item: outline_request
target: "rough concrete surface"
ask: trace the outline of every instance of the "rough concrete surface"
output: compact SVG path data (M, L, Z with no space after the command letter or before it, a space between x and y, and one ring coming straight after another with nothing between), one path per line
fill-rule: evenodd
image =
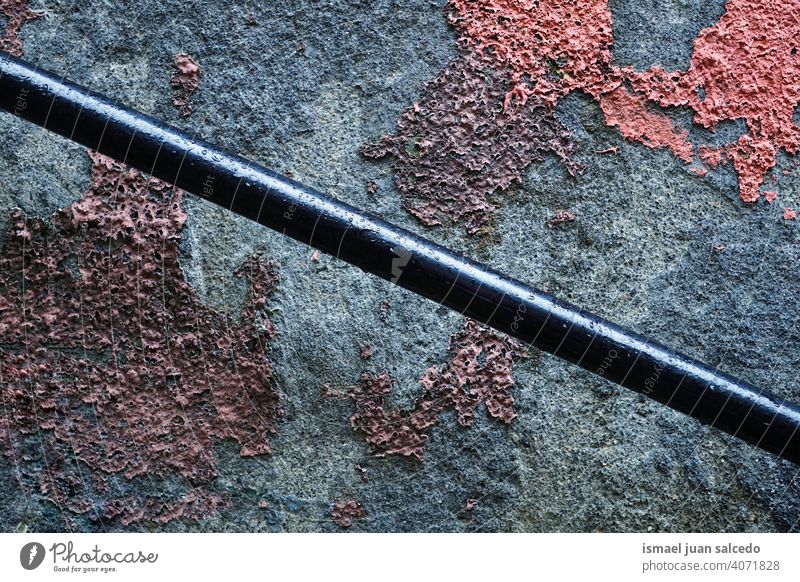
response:
M73 472L93 475L98 486L82 490L80 507L53 493L80 489L76 482L44 487L36 471L63 480L74 474L45 468L55 430L44 426L32 431L15 426L13 403L4 400L0 428L0 531L787 531L800 529L800 484L798 468L550 356L534 352L512 364L514 418L507 424L479 405L467 426L448 408L425 433L424 461L400 455L377 456L350 420L363 372L394 379L385 407L411 410L422 393L421 376L451 359L450 339L464 327L460 316L187 195L182 208L189 215L174 240L181 272L211 322L226 329L243 329L255 317L267 318L276 331L264 353L283 410L267 452L243 456L242 437L213 438L203 452L214 459L204 478L192 479L183 467L131 475L82 460L79 449L66 449ZM169 0L105 3L31 0L44 17L25 23L20 32L26 58L229 149L481 260L509 274L783 396L800 400L796 371L800 358L798 223L784 218L785 210L800 207L800 178L792 156L781 149L764 182L778 199L744 203L740 195L740 176L729 163L699 171L669 151L625 138L590 91L568 90L554 102L554 117L572 134L575 161L585 169L574 174L558 155L545 150L505 192L498 192L489 226L472 236L457 222L425 227L404 206L391 161L362 156L361 147L395 133L399 116L425 95L425 86L467 47L447 19L444 0L178 2ZM89 192L92 162L84 149L2 114L0 125L0 233L9 230L14 209L45 221ZM694 38L724 15L725 2L609 0L613 37L612 66L630 71L689 70ZM742 120L724 120L713 129L694 123L690 106L647 107L686 131L689 144L731 145L749 130ZM272 257L280 281L256 314L251 307L251 282L233 273L252 256ZM199 85L187 95L192 115L172 104L178 54L188 55L200 68ZM20 375L20 345L0 344L4 373ZM147 499L139 512L110 511L111 500ZM196 493L216 501L175 509ZM547 224L565 208L576 214L574 221ZM6 256L21 233L11 231L0 254ZM212 423L223 408L219 405L202 417Z

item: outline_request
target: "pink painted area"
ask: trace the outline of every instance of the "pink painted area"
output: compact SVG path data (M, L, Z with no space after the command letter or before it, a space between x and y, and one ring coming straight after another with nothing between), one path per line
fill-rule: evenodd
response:
M625 87L621 86L614 90L601 95L599 99L600 105L608 125L618 127L623 136L627 139L640 142L651 148L668 148L673 154L684 162L691 163L694 155L693 147L688 140L689 131L683 128L676 128L670 118L649 108L647 100L641 95L629 92Z
M354 521L365 517L366 511L360 502L351 498L342 500L335 500L331 512L331 517L336 524L343 528L348 528L352 526Z
M800 144L800 130L791 118L800 100L800 62L798 42L800 35L800 0L728 0L723 17L714 25L702 31L697 38L688 71L667 71L657 67L641 73L612 64L612 22L607 0L588 0L578 3L566 0L450 0L451 20L461 34L461 41L483 56L494 59L497 66L511 68L516 84L506 97L506 103L523 102L535 95L551 105L572 91L579 90L597 99L609 125L618 127L625 138L653 148L667 148L681 160L690 164L695 156L685 128L675 128L672 121L655 107L688 106L694 110L694 122L710 129L725 121L744 120L748 133L722 148L701 145L699 157L713 169L722 161L722 153L732 163L739 180L740 195L744 202L756 202L763 194L760 189L780 150L795 154Z
M350 420L352 428L365 434L371 450L376 456L397 455L412 456L422 460L429 429L439 422L440 416L445 409L453 409L461 426L473 425L475 409L483 403L489 414L505 423L510 423L516 416L511 389L515 384L512 374L513 363L528 356L528 352L519 342L494 332L472 320L466 320L463 329L450 337L450 359L445 365L432 367L425 371L420 379L422 391L412 410L387 410L384 402L393 390L394 382L386 372L376 375L365 373L361 379L360 388L348 394L355 401L355 410Z
M715 128L721 121L744 120L748 130L738 141L725 147L725 155L731 160L738 175L741 197L746 202L756 202L762 194L759 190L767 173L774 167L777 153L782 149L791 154L796 154L800 143L800 130L793 121L793 113L800 100L800 58L798 54L798 36L800 32L800 0L790 0L779 3L768 0L728 0L725 13L718 23L702 31L696 40L690 66L687 72L666 73L658 68L639 75L631 75L633 85L653 100L665 105L688 105L695 111L694 122L708 128Z
M28 0L0 0L0 14L7 18L5 29L0 37L0 50L19 57L23 56L23 50L22 41L19 35L21 28L25 23L43 16L43 12L35 11L30 9Z
M698 149L699 156L703 163L714 170L722 163L724 154L724 148L705 146L700 146Z
M620 83L622 78L611 66L612 57L611 48L613 41L611 13L604 1L592 0L577 2L562 0L451 0L450 20L459 31L464 42L483 55L491 55L498 65L512 69L518 87L525 85L525 94L536 95L552 105L561 97L576 89L584 90L596 97Z
M687 142L688 130L675 128L670 119L650 109L646 99L638 93L629 93L623 85L625 72L612 64L612 16L605 0L590 0L577 3L564 0L527 1L523 0L451 0L451 21L461 33L463 41L484 57L494 59L497 66L511 68L516 85L506 96L506 103L526 100L532 96L539 98L552 107L559 99L576 90L583 91L598 100L609 125L617 126L626 138L654 148L668 148L683 161L690 162L693 155L692 145Z
M456 221L464 225L469 234L486 233L492 226L492 218L499 205L498 196L521 182L527 166L534 161L541 161L547 152L557 155L574 176L582 167L571 159L573 149L571 135L537 96L527 95L507 68L500 69L487 58L462 49L459 55L427 86L421 99L402 114L398 121L396 134L385 136L376 143L362 146L362 154L371 158L392 157L395 171L395 182L402 195L405 208L425 225L434 226Z
M258 256L248 259L235 274L250 281L250 293L240 320L233 320L204 306L196 292L187 284L178 261L178 245L186 218L182 192L98 154L91 154L93 166L91 186L79 200L55 213L48 221L15 213L0 256L0 397L5 413L0 418L0 447L18 466L23 485L35 488L65 513L85 514L94 519L120 518L125 523L143 520L163 522L182 516L201 517L213 514L228 498L213 487L219 465L213 444L220 439L237 443L242 457L270 453L269 436L275 432L282 410L265 350L274 331L262 308L278 279L271 264ZM119 490L119 482L129 482L132 493Z
M174 63L175 71L171 78L171 84L173 91L173 104L179 112L182 117L188 117L192 112L192 107L190 103L190 99L199 86L201 75L200 68L197 62L190 56L184 53L180 53L175 56Z

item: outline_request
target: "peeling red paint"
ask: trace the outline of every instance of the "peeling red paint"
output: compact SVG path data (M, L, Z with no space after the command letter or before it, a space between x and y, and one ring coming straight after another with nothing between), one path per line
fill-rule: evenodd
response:
M618 127L622 135L629 140L640 142L651 148L669 148L675 156L687 163L691 163L693 159L693 147L688 140L689 130L675 128L671 120L662 114L649 110L647 100L641 95L630 93L626 88L622 86L601 95L599 101L607 123L612 126Z
M579 3L563 0L451 0L449 16L451 22L461 34L460 40L480 54L489 55L502 66L511 69L515 87L525 87L524 94L538 96L552 106L561 97L576 89L583 90L596 97L608 91L610 86L618 86L622 79L612 66L611 46L613 42L611 13L603 0L587 0Z
M575 221L577 217L575 213L569 210L565 210L557 210L555 217L548 220L547 224L548 228L554 228L557 226L566 222L571 222Z
M800 144L800 132L791 117L800 99L800 79L796 42L800 27L800 0L780 4L763 0L729 0L721 21L699 33L688 72L669 72L657 67L642 73L611 64L611 16L606 0L594 0L576 4L562 0L523 1L519 0L450 0L455 10L451 18L475 51L492 53L497 61L512 68L518 81L528 74L532 82L525 95L539 95L553 105L558 98L574 90L584 91L598 100L609 124L619 127L624 137L655 148L668 147L680 160L690 163L694 155L686 129L675 129L671 120L651 107L687 105L695 110L695 122L711 129L724 120L744 119L750 132L724 148L739 177L740 195L745 202L755 202L760 196L759 189L767 172L773 167L778 149L794 154ZM626 80L633 92L626 89Z
M743 119L749 131L735 143L725 147L726 156L732 161L738 175L742 200L749 202L758 200L760 187L768 171L774 167L778 150L783 149L791 154L796 154L800 143L800 130L793 121L793 113L800 100L800 58L798 54L798 37L800 33L800 0L788 0L780 3L767 0L729 0L720 21L701 32L694 43L694 50L688 72L666 73L656 68L644 74L631 76L633 84L651 99L663 105L688 105L695 111L694 122L711 129L725 120Z
M28 5L28 0L0 0L0 14L7 18L6 26L0 37L0 50L15 56L22 57L23 53L22 39L18 36L22 27L26 22L34 20L43 16L43 12L31 10Z
M485 57L465 50L434 80L427 85L422 99L403 113L398 121L396 135L383 137L378 143L361 146L363 155L373 158L392 156L396 183L402 195L404 207L426 226L440 225L445 219L462 223L471 235L488 226L498 205L493 196L521 182L525 168L548 152L556 153L574 174L581 169L571 158L572 147L569 133L538 98L527 98L520 90L510 107L507 96L516 83L508 69L495 66Z
M786 208L785 207L783 216L784 220L796 220L797 216L797 211L791 208Z
M178 110L182 117L188 117L192 112L192 108L190 102L190 98L199 86L201 74L199 66L194 59L187 54L183 53L178 53L174 59L174 66L176 70L171 77L171 84L173 91L173 104Z
M654 148L667 147L683 160L691 159L692 146L686 141L686 131L674 128L670 119L651 110L640 95L630 93L624 86L625 72L613 65L611 48L613 41L611 13L605 0L588 0L578 3L561 0L542 0L533 2L528 0L451 0L450 20L461 33L461 40L475 51L492 59L499 65L511 69L516 91L523 87L526 98L538 97L551 107L561 98L576 90L589 94L599 102L609 125L618 126L626 138L642 142Z
M791 118L800 100L800 60L797 39L800 34L800 0L778 3L767 0L728 0L720 22L702 31L696 39L689 70L670 72L658 67L642 72L613 64L612 16L607 0L588 0L577 3L566 0L449 0L447 17L457 30L460 55L427 87L422 100L400 116L397 134L363 150L368 157L394 156L397 182L407 209L426 225L439 225L443 215L462 223L474 234L487 223L497 205L489 197L521 179L522 171L548 147L540 128L526 125L534 116L543 121L557 101L575 90L586 93L598 102L608 125L618 127L623 137L653 148L666 148L687 165L698 158L713 170L724 160L731 162L737 174L741 199L746 202L775 199L776 193L760 191L767 173L773 168L779 149L795 155L800 145L800 130ZM712 130L724 121L744 119L748 132L735 142L722 146L700 145L697 152L689 140L688 128L678 126L666 113L666 107L690 106L696 123ZM574 168L566 129L551 125L550 132L560 144L557 153ZM525 150L523 140L534 140L534 151ZM485 82L489 76L501 81L489 88ZM512 136L504 146L498 135ZM703 176L708 170L697 167L694 173Z
M691 161L692 147L687 140L688 131L674 128L670 119L651 110L643 97L629 92L624 86L625 72L612 64L612 18L606 0L588 0L578 3L562 0L483 0L477 1L451 0L450 20L462 33L462 39L476 51L494 58L498 64L512 69L516 91L523 87L526 98L536 96L552 107L561 98L575 90L586 92L598 100L609 125L618 126L623 136L655 148L668 148L683 161Z
M119 517L124 524L144 519L163 522L180 516L201 517L213 513L227 498L210 488L218 473L213 441L226 438L238 443L242 457L270 453L267 437L276 431L282 411L264 349L275 331L261 308L278 280L271 264L258 257L249 258L236 273L251 280L251 293L238 324L204 306L185 280L178 261L178 243L185 220L181 192L94 152L91 187L80 200L59 211L48 221L14 213L0 260L0 392L5 413L0 418L0 447L18 465L21 475L61 509L104 519ZM151 485L136 487L137 494L120 494L107 479L115 475L128 480L143 479ZM179 487L161 488L152 479L178 481Z
M352 526L354 520L361 519L366 515L365 508L355 499L349 499L345 500L335 500L331 512L332 519L341 527L348 528Z
M517 341L486 328L471 320L466 320L462 329L450 338L450 359L445 365L432 367L425 371L420 380L422 391L412 410L385 410L385 399L392 391L394 382L386 372L376 375L363 373L359 389L351 391L350 396L355 401L355 410L349 421L353 429L364 433L371 450L376 456L396 455L413 456L422 461L424 448L428 437L427 430L439 422L440 414L447 409L454 408L460 426L472 426L476 409L482 402L491 416L509 424L516 416L511 389L515 384L512 374L513 363L528 356L527 350Z
M722 163L724 154L724 148L717 147L701 146L699 149L699 156L703 163L713 169L715 169Z

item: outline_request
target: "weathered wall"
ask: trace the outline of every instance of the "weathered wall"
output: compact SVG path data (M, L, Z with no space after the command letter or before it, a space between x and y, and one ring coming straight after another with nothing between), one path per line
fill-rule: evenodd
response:
M50 135L2 115L0 145L0 344L2 529L93 530L525 530L786 530L798 527L800 492L794 467L552 358L525 350L433 305ZM797 206L794 39L799 12L794 2L594 2L432 1L233 3L122 2L113 9L65 0L31 0L37 20L20 0L0 0L3 47L229 148L492 264L516 276L765 387L800 401L794 370L800 345L797 322L797 230L790 211Z

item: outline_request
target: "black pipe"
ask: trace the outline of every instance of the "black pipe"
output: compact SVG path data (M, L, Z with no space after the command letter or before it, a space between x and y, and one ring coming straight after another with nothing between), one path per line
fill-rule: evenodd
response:
M371 215L190 136L159 121L33 67L16 58L0 54L0 108L161 179L425 297L562 358L795 463L800 463L800 407L572 306Z

